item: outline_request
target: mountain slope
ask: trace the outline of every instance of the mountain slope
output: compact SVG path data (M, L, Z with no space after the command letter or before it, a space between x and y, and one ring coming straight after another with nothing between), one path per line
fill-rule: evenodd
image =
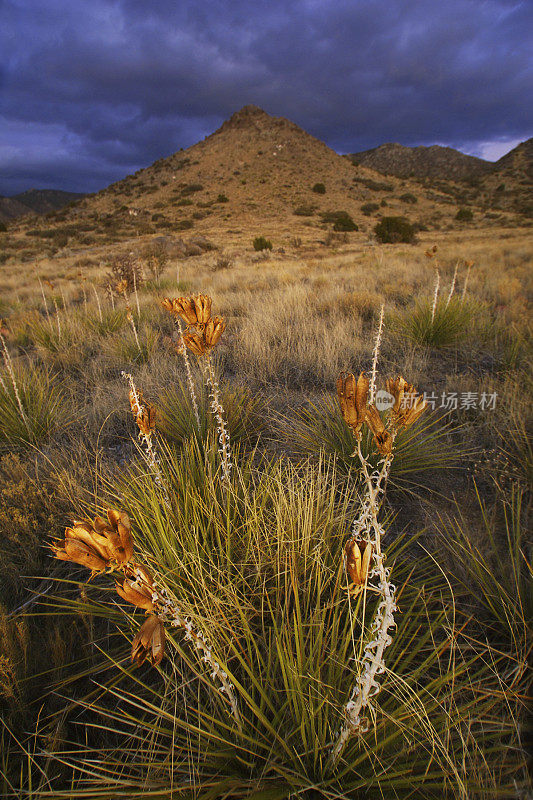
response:
M457 226L455 219L460 198L449 191L448 186L426 178L426 184L392 176L386 177L339 154L289 120L272 116L256 106L245 106L203 141L159 160L99 192L47 216L45 229L36 228L35 219L19 223L19 247L29 251L29 246L54 249L88 247L128 241L136 247L155 235L175 236L206 235L218 243L244 241L249 244L255 236L264 235L279 246L296 240L318 242L331 241L333 219L325 220L323 215L341 211L351 215L359 229L349 235L365 242L371 237L377 221L384 216L403 216L422 229L433 230ZM475 225L495 224L478 209L474 209ZM506 221L505 214L499 214L499 224Z

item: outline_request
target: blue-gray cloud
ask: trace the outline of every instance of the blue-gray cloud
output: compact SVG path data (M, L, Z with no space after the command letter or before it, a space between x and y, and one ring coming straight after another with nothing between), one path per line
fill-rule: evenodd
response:
M282 0L162 0L148 4L143 0L4 0L0 51L0 193L10 194L33 186L93 191L206 135L243 104L255 103L274 115L287 116L340 152L353 152L393 140L412 145L439 142L474 152L491 142L519 140L529 137L533 128L531 106L532 71L528 45L533 13L529 0L450 0L440 4L430 0Z

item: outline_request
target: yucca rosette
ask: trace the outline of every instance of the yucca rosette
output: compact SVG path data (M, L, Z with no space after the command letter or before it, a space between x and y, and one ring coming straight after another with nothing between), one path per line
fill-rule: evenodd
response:
M345 549L345 559L346 569L350 582L348 589L351 596L356 597L364 588L367 582L372 554L372 544L369 542L362 542L353 539L347 542Z
M373 435L373 439L376 447L382 456L389 456L392 452L392 438L391 434L386 428L378 411L375 406L369 406L366 415L366 421Z
M369 388L369 382L364 373L362 371L357 381L353 374L349 374L341 373L337 381L337 393L340 407L343 418L347 425L352 428L354 434L359 435L366 416Z
M164 625L158 617L151 615L143 624L135 636L132 643L132 649L131 660L139 666L148 658L152 666L156 666L162 661L165 651L165 632Z

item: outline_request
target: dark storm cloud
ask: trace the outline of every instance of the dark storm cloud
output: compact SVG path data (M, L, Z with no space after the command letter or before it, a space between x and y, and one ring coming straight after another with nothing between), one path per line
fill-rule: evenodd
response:
M256 103L272 114L288 117L341 152L355 151L393 140L407 144L444 143L474 152L492 143L520 140L531 136L531 65L528 59L528 31L533 21L530 3L507 0L335 0L300 0L296 1L164 0L150 5L144 0L70 0L4 0L0 89L0 193L14 193L34 185L77 190L95 190L210 133L235 110L247 103Z

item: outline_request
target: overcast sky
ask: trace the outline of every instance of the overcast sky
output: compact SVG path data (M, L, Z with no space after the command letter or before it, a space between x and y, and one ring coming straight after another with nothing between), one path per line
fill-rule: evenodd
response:
M10 195L33 187L94 191L213 132L230 114L252 102L274 115L288 117L339 152L354 152L394 140L406 145L442 143L493 161L533 133L531 38L533 5L529 0L163 0L0 0L0 194Z

